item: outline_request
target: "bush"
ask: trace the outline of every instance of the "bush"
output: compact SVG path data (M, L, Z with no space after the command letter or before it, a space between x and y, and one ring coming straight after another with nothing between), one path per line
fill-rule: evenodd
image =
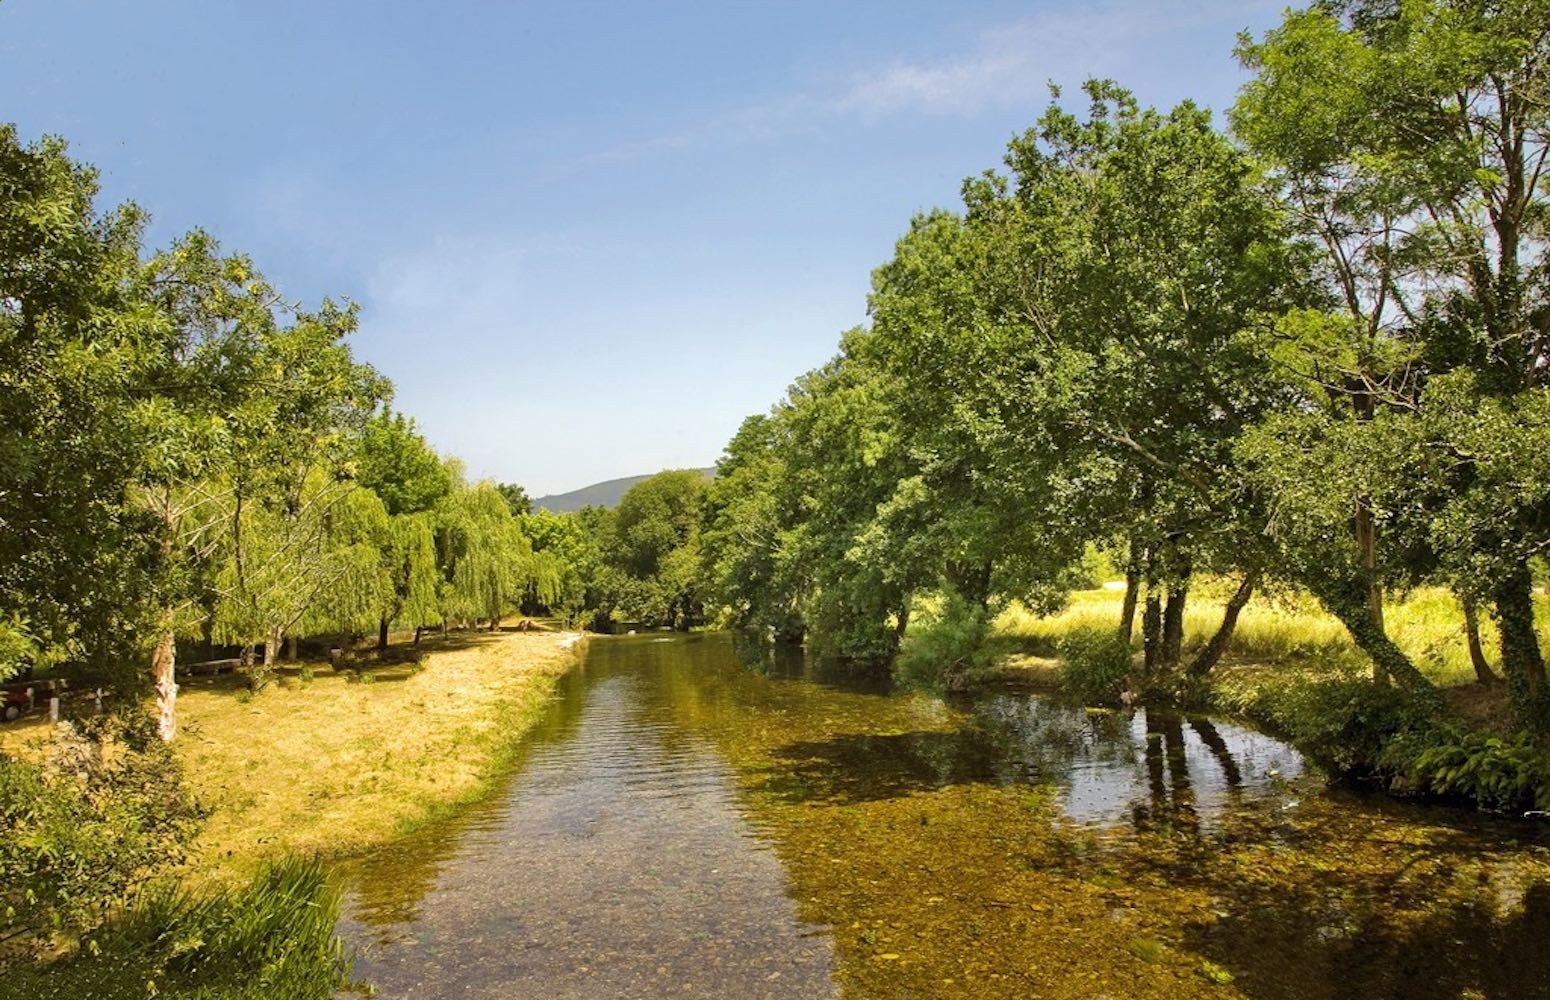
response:
M90 997L106 1000L140 1000L148 996L167 996L198 1000L263 1000L282 996L288 1000L328 1000L346 980L351 960L334 932L339 913L339 893L316 860L287 859L268 867L248 887L196 897L170 885L149 892L75 957L20 975L17 995L39 1000Z
M1062 689L1088 704L1110 704L1119 701L1132 665L1132 654L1129 644L1112 628L1078 628L1061 637L1057 647L1059 659L1059 678Z
M1322 767L1338 775L1370 774L1376 770L1384 747L1401 732L1434 711L1414 702L1398 689L1376 686L1369 678L1355 674L1315 680L1293 674L1275 682L1266 682L1235 695L1229 691L1219 691L1218 706L1247 716L1285 736L1305 754Z
M182 860L202 818L169 748L155 736L154 722L144 712L134 711L62 725L39 763L0 756L0 937L31 933L43 941L54 933L88 934L145 879Z
M994 664L994 656L986 647L992 617L985 608L949 592L944 598L940 608L924 616L909 632L894 665L895 677L907 684L962 690Z
M1386 769L1404 778L1416 792L1465 799L1491 811L1514 812L1530 810L1550 811L1550 757L1526 734L1503 738L1476 732L1463 732L1446 726L1406 732L1386 746L1380 760Z

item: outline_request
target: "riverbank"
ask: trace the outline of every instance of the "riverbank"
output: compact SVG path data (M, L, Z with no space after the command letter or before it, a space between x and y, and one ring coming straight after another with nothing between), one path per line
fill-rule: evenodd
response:
M1177 694L1145 695L1242 719L1288 740L1331 773L1372 781L1401 796L1439 798L1502 813L1518 813L1550 807L1550 755L1517 727L1504 682L1478 682L1469 654L1461 605L1446 588L1426 587L1413 590L1385 607L1389 634L1437 690L1408 693L1371 684L1371 665L1340 623L1304 594L1259 595L1244 610L1228 653L1203 683L1187 684ZM1111 633L1120 618L1123 593L1111 588L1077 593L1059 614L1040 617L1014 605L997 618L993 637L1003 661L986 679L1049 688L1062 686L1060 647L1066 638L1082 632ZM1220 621L1229 585L1208 583L1192 598L1185 622L1184 656L1203 646ZM1496 649L1495 624L1483 617L1480 636L1487 651ZM1543 616L1543 595L1535 595Z
M289 855L341 857L369 850L482 797L505 768L522 735L538 719L559 677L576 662L578 636L555 632L458 632L428 638L419 663L358 664L358 671L333 670L323 663L282 666L277 681L254 695L234 676L186 680L178 701L180 732L174 746L191 791L210 813L191 851L187 869L192 883L234 884L252 878L266 863ZM9 726L0 736L0 750L16 751L47 733L46 721Z
M482 797L500 774L521 736L539 717L558 678L576 662L575 637L560 633L489 633L453 633L418 664L376 669L369 683L327 671L271 687L250 699L239 700L229 691L188 689L179 704L185 721L178 751L197 796L213 810L191 860L196 871L223 876L249 877L266 860L287 854L347 856L373 848Z

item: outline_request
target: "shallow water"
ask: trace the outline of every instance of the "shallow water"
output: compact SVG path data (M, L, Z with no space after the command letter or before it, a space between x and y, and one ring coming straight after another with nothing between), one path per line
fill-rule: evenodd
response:
M1536 827L1326 791L1291 747L1232 723L1167 713L1091 711L1039 695L999 691L952 703L849 681L793 654L741 656L728 636L594 639L500 795L348 868L346 939L361 950L356 971L387 997L1187 997L1530 997L1550 995L1550 856Z

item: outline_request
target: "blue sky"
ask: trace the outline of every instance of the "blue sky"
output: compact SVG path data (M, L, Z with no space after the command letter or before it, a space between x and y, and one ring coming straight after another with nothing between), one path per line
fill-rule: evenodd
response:
M14 120L26 137L57 132L101 170L106 201L135 200L154 214L153 243L197 225L251 256L290 299L351 298L363 307L356 351L397 383L397 400L439 449L462 456L473 474L523 483L536 495L659 468L710 464L744 415L768 408L796 375L831 356L839 331L863 321L870 269L886 259L913 212L955 202L961 178L998 164L1007 139L1038 116L1051 78L1073 91L1085 76L1112 76L1159 106L1187 97L1225 109L1243 78L1230 53L1236 32L1274 24L1283 4L1120 0L1110 3L735 2L484 2L132 0L0 0L0 119Z

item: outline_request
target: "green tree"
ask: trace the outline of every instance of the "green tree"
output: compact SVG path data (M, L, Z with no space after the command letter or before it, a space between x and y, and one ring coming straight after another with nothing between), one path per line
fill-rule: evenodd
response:
M132 662L150 607L154 532L145 512L129 501L145 453L134 391L158 365L158 319L136 306L143 215L131 205L100 213L95 206L96 172L70 159L64 141L53 138L23 144L13 126L0 124L0 451L0 632L4 634L0 679L23 666L61 662L125 681L121 665Z
M498 627L501 617L520 602L531 589L543 600L552 600L559 583L552 561L538 558L498 486L486 480L468 487L454 474L452 490L440 508L441 556L444 582L442 616L467 621L487 620L492 631Z
M1274 162L1307 227L1325 245L1328 277L1345 309L1325 323L1303 322L1294 343L1293 367L1332 398L1302 420L1298 439L1340 469L1338 450L1369 456L1359 486L1389 496L1384 514L1390 532L1410 534L1388 572L1422 573L1433 558L1468 597L1492 600L1501 632L1502 658L1524 719L1539 728L1550 726L1550 694L1534 628L1526 559L1544 515L1519 489L1507 495L1477 485L1501 482L1484 470L1514 460L1509 453L1462 452L1477 410L1529 419L1546 370L1543 166L1547 155L1544 3L1533 0L1494 4L1421 0L1402 3L1335 2L1293 12L1261 40L1242 39L1239 56L1256 73L1233 115L1239 133ZM1360 572L1368 578L1369 631L1382 632L1374 586L1386 567L1372 551L1380 509L1372 492L1357 493ZM1285 457L1266 435L1263 466L1275 475ZM1431 477L1417 489L1383 479L1397 470ZM1463 373L1434 389L1428 381L1454 369Z
M378 648L387 647L389 627L394 621L415 626L417 638L421 626L439 621L440 576L435 549L436 511L451 491L451 478L444 463L417 430L412 419L386 410L369 420L361 439L356 471L357 483L381 497L389 520L387 543L381 553L392 582L389 599L381 606L378 619Z

